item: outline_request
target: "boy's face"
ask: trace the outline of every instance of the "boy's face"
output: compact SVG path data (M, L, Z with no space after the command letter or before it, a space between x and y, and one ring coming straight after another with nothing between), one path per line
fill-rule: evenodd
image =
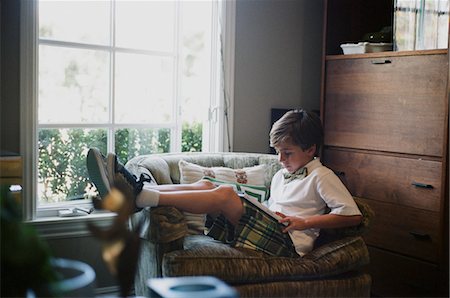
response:
M278 155L278 158L283 167L289 172L292 173L304 166L313 159L316 149L316 145L311 146L309 149L303 150L299 145L295 145L288 141L281 142L281 143L274 147Z

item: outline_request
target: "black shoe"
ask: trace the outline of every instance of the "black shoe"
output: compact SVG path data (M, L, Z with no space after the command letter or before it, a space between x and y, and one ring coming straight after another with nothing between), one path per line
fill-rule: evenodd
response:
M136 196L142 191L144 182L151 182L151 177L146 174L141 174L139 179L128 171L118 160L116 155L112 153L109 153L106 158L101 154L99 150L95 148L91 148L88 153L87 165L90 178L98 190L102 201L94 200L93 202L95 209L106 209L112 211L116 211L122 207L123 203L119 200L117 200L118 196L108 197L112 188L117 188L127 200L132 200L135 211L143 209L136 207L135 202ZM110 202L105 202L104 199L112 201Z

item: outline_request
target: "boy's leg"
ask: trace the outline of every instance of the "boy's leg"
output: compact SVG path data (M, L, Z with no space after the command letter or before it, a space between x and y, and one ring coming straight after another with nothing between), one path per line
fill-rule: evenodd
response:
M87 159L87 167L90 179L96 187L102 200L104 200L110 193L115 184L122 193L126 194L126 199L132 199L134 205L136 197L142 190L145 182L151 182L151 178L147 175L141 174L140 179L133 175L119 162L115 154L109 153L105 158L97 148L92 148L88 150ZM154 192L153 201L152 206L156 206L158 202L158 192ZM94 207L98 203L98 201L94 201ZM110 210L114 212L118 210Z
M237 224L244 212L242 201L231 186L222 185L213 189L209 190L176 191L159 193L159 205L173 206L187 212L200 214L204 213L211 214L222 214L233 224ZM137 197L137 205L140 206L143 202L139 200L145 195L144 190L141 195Z
M105 158L97 148L92 148L88 151L87 160L87 167L90 178L97 188L101 197L103 198L108 194L113 183L117 175L124 177L127 181L132 183L139 180L134 176L117 160L116 154L109 153ZM191 184L182 184L152 185L148 184L144 188L157 190L161 192L166 191L195 190L201 190L212 189L216 187L211 181L205 180L201 180ZM149 178L143 180L150 182ZM143 179L141 175L141 179Z
M216 187L207 181L202 181L193 185L184 185L165 187L159 186L161 191L158 190L158 186L151 186L144 188L143 183L151 180L142 176L138 179L134 176L119 163L115 154L110 154L105 158L97 148L91 148L88 153L87 162L87 166L90 178L99 191L102 200L107 196L113 185L112 181L121 181L120 185L124 185L128 188L126 193L131 193L135 195L131 198L127 198L135 200L136 207L140 208L161 205L173 206L185 211L193 213L222 213L231 223L237 223L243 212L243 207L238 195L234 191L232 187L223 185L224 186Z
M152 189L157 190L160 192L178 191L187 190L209 190L213 189L217 187L215 184L210 181L205 179L206 180L201 180L193 183L191 184L177 184L151 185L145 186L145 189Z

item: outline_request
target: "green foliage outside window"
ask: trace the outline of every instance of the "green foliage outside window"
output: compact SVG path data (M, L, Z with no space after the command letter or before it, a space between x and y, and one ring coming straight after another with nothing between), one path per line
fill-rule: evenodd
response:
M103 154L107 154L107 131L103 129L92 130L88 129L40 129L39 134L39 158L38 183L40 203L49 203L83 198L85 194L92 191L92 186L89 182L86 166L86 157L89 147L98 147ZM124 164L130 159L137 155L170 152L170 129L161 129L157 130L147 129L118 129L115 134L115 151L120 161ZM183 123L182 130L182 152L199 152L202 148L202 123Z
M147 129L121 129L115 132L115 152L119 160L124 164L129 160L135 156L153 153L160 153L169 152L170 148L170 129L161 129L157 130Z
M194 122L191 126L189 123L185 122L182 127L182 152L201 152L202 150L202 124L198 122Z
M39 131L39 169L38 182L43 189L40 193L40 198L41 202L51 202L71 199L84 194L87 184L86 154L89 147L96 147L105 152L106 150L106 130L64 129L44 129Z

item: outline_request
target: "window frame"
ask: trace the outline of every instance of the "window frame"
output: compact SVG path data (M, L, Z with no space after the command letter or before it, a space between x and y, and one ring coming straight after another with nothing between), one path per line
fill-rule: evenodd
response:
M57 216L57 210L78 206L87 207L91 206L91 202L65 202L38 208L37 195L38 161L38 137L37 108L38 52L39 42L37 18L38 10L38 0L21 0L20 11L20 91L20 126L20 146L23 159L23 186L22 191L24 220L29 221ZM221 75L213 78L217 85L215 89L216 94L211 94L215 101L210 101L209 123L204 132L204 137L209 138L209 143L202 147L204 152L232 151L232 130L230 125L232 119L234 84L234 51L235 29L235 15L236 5L235 0L228 1L212 0L218 4L213 6L218 10L220 32L213 32L219 35L219 41L221 49L212 49L217 53L215 64L219 66ZM172 136L172 141L181 142L181 131L177 131L176 136Z

